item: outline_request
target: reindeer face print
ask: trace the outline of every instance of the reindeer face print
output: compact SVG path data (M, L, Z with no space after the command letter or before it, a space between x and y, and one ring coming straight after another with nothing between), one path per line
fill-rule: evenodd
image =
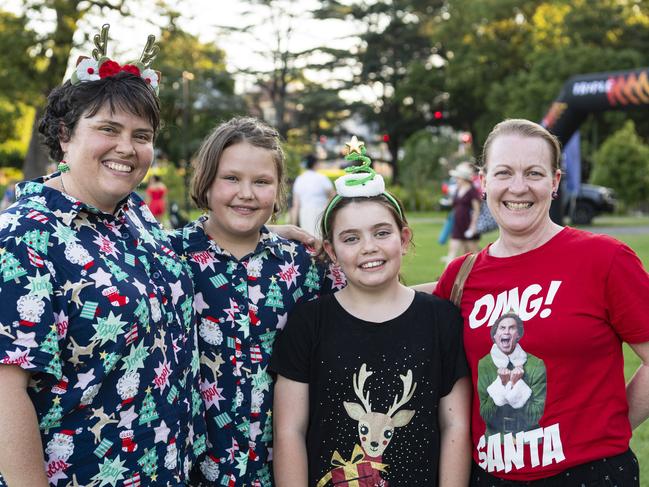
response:
M361 400L361 404L348 402L344 402L345 409L350 417L358 422L358 432L361 446L368 457L377 457L381 456L393 437L395 429L407 425L413 417L416 411L412 410L398 410L410 400L414 394L416 387L412 382L412 371L408 370L406 375L400 375L403 385L402 397L396 396L392 405L385 414L372 411L369 390L365 396L363 392L365 381L374 373L366 369L366 364L362 364L358 377L356 372L353 377L354 385L354 390L357 396Z

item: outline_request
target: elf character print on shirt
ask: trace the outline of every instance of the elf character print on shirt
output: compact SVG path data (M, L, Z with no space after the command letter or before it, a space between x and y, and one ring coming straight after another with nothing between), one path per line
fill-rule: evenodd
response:
M344 461L337 451L332 455L332 466L337 467L324 476L318 483L318 487L324 486L331 480L334 485L339 484L342 479L350 486L352 481L356 481L359 487L388 487L389 483L381 477L380 473L385 472L388 466L382 462L382 455L394 436L394 429L408 425L417 411L401 409L413 397L417 384L413 382L413 375L411 369L404 375L399 376L403 384L403 394L395 396L394 401L386 413L373 411L370 399L370 391L364 393L365 382L374 372L368 370L367 365L363 363L358 373L353 373L353 389L361 403L349 402L345 401L343 405L349 417L358 422L358 434L361 446L355 445L350 462Z
M519 316L513 313L505 313L496 320L490 331L493 344L490 351L478 363L478 390L480 402L480 413L486 425L486 435L516 433L537 428L545 407L546 391L547 386L546 371L543 361L531 354L525 352L519 342L524 334L524 325Z
M531 284L521 291L516 287L494 296L488 293L476 300L469 317L469 326L474 329L487 324L490 328L491 346L488 352L479 360L477 368L477 387L480 415L485 424L485 432L477 445L479 465L489 472L500 471L507 473L514 469L559 463L565 459L558 423L542 427L539 423L545 411L547 387L547 375L544 361L524 349L520 342L525 332L524 321L536 317L547 319L552 315L551 305L561 285L561 281L551 281L546 292L540 284Z

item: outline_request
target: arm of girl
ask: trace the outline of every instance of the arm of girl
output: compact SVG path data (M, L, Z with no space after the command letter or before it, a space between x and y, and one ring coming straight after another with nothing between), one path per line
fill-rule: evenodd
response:
M649 341L644 343L630 344L631 347L641 360L641 364L627 385L627 399L629 407L629 419L633 430L649 417Z
M292 240L296 240L304 244L313 246L316 242L315 237L306 231L295 225L290 225L287 224L283 225L267 225L268 229L282 237L286 239Z
M471 445L469 433L470 429L470 411L471 395L469 377L463 377L455 383L451 392L440 400L439 411L439 419L441 439L440 444L439 487L466 487L469 482L471 457Z
M27 388L30 378L29 373L14 365L0 365L0 422L0 436L9 440L0 445L0 471L8 486L21 486L48 487L48 481L44 466L43 447L40 436L37 417L32 402L27 393Z
M308 464L306 446L306 434L308 423L309 402L308 395L308 384L294 381L279 375L277 381L274 392L274 448L273 453L274 475L277 487L305 487L308 483Z

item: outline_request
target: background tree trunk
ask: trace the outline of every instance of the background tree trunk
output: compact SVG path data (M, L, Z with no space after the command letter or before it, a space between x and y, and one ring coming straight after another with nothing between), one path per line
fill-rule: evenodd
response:
M35 178L40 176L46 174L49 160L45 147L42 143L38 130L38 126L39 120L42 115L42 108L38 108L36 111L34 121L32 127L32 132L30 141L23 167L24 178L27 180Z

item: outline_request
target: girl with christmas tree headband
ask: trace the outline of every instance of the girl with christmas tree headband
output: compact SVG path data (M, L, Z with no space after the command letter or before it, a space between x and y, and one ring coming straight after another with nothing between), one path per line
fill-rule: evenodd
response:
M267 370L275 337L298 302L307 301L344 284L344 277L335 269L328 270L313 257L313 249L279 236L265 224L284 205L284 157L278 132L257 119L246 117L223 122L204 140L195 158L191 192L192 200L206 213L171 237L175 252L183 255L192 273L195 293L194 308L198 313L198 347L200 352L201 390L208 426L207 449L192 473L192 485L272 485L272 411L273 381Z
M152 164L154 140L160 125L160 109L156 94L159 75L149 67L158 50L151 37L139 61L122 66L106 57L109 26L105 26L96 37L93 57L81 61L70 79L51 92L39 128L52 157L60 161L59 172L18 185L16 203L0 214L1 299L7 304L0 312L0 428L6 441L0 447L0 471L9 485L44 487L48 485L184 485L197 456L205 450L206 441L198 366L191 278L179 256L172 251L169 239L135 191Z
M270 368L279 375L275 388L275 434L274 465L276 485L280 487L326 486L342 484L410 486L467 486L470 462L469 429L469 410L470 400L468 372L462 346L461 319L457 309L448 302L404 286L399 279L402 258L409 246L412 234L399 201L385 191L383 179L372 170L363 145L354 138L348 145L347 159L362 161L336 181L337 194L326 209L321 224L326 255L346 274L347 286L331 295L298 306L289 318L286 328L276 341Z

